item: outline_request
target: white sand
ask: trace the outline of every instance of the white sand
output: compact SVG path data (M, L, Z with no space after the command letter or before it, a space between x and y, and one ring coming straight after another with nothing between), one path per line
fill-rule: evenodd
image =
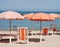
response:
M44 36L42 37L46 40L41 43L39 42L29 42L26 44L18 44L14 42L10 43L0 43L0 47L60 47L60 35L56 35L50 36L52 35L49 36L50 35ZM7 32L6 31L6 33L7 33Z

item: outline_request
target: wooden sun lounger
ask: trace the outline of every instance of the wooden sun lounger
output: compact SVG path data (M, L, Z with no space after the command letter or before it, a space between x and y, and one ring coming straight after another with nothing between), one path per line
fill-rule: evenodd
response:
M14 34L9 35L11 34L0 34L0 40L3 39L9 39L9 42L10 44L12 39L16 39L16 35Z

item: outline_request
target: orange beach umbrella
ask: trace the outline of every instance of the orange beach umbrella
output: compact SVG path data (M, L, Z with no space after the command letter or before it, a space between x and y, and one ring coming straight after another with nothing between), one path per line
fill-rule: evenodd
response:
M40 21L48 21L51 20L49 21L54 20L54 17L50 17L49 14L43 13L37 13L35 14L30 17L28 17L29 20Z
M30 15L32 14L26 15L24 15L24 17L30 20L36 21L40 21L40 32L42 28L42 21L53 21L57 18L60 18L60 15L58 14L52 14L40 13L36 13L34 14Z
M24 15L25 18L29 19L29 20L33 20L33 21L40 21L40 32L42 28L42 21L52 21L55 20L55 18L49 16L49 14L46 14L46 13L36 13L32 15L30 14L30 15ZM40 40L42 39L42 34L41 34L41 37ZM42 32L41 32L42 33Z
M40 25L41 23L40 28L40 32L42 28L42 21L52 21L56 19L54 18L49 16L49 14L43 13L36 13L34 14L30 15L32 14L27 15L27 14L23 16L26 18L30 20L36 21L40 21Z

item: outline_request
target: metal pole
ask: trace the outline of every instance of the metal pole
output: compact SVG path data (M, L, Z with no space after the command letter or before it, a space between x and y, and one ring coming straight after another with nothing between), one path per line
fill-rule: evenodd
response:
M12 24L10 19L10 23L8 24L10 24L9 29L10 27L10 37L11 35L11 24Z
M42 28L42 21L40 21L40 33L41 31L40 40L41 44L42 42L42 30L41 32Z
M40 21L40 33L42 29L42 21Z
M10 38L9 43L11 43L11 24L12 24L11 21L11 19L9 23L10 25L9 27L10 31Z

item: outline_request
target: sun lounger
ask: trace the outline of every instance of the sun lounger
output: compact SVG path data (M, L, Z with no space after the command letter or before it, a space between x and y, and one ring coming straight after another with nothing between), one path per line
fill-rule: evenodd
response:
M11 34L0 34L0 40L3 39L9 39L9 43L11 43L12 39L16 39L16 35L14 34L9 35Z
M32 34L27 36L28 39L27 42L30 42L28 40L32 39L39 39L39 42L42 42L42 35L39 34L38 36L38 31L40 34L40 31L32 30L29 32Z
M52 35L55 34L57 34L58 30L54 27L51 27L50 30L52 30Z
M17 42L20 43L27 43L27 27L18 27L18 31Z
M48 28L43 28L43 34L47 35L48 33Z
M40 34L44 35L47 35L49 30L49 28L44 28L38 33L35 34L38 35L42 35Z

